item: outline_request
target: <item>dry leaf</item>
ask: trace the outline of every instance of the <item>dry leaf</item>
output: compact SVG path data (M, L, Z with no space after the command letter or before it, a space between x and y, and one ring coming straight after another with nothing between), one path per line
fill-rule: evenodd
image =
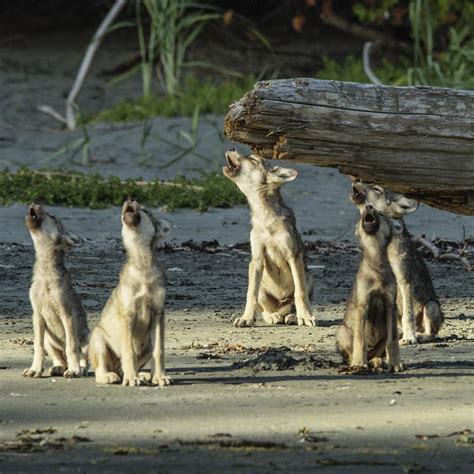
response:
M231 8L230 10L225 11L223 15L223 22L225 27L228 27L232 22L234 18L234 12Z
M305 17L302 15L297 15L293 17L292 22L292 26L295 31L299 33L302 31L305 23Z

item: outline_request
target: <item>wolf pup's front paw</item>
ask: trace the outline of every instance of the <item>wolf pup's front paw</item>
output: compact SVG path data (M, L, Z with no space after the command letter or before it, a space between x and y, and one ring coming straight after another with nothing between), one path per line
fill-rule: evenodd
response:
M302 325L311 326L313 327L316 326L316 319L314 316L310 315L306 315L302 317L298 316L297 317L298 325Z
M167 376L161 376L155 375L152 379L152 384L155 385L162 387L168 386L173 384L173 382L171 378Z
M417 342L422 343L431 342L435 340L436 338L436 336L432 334L417 333Z
M412 334L404 334L402 338L400 339L399 344L399 345L404 346L417 344L419 342L417 337L414 333Z
M348 373L358 375L364 374L368 374L369 372L369 367L367 364L363 364L361 365L353 365L349 367L348 372Z
M55 376L59 377L64 375L66 368L61 366L52 366L49 370L49 376L53 377Z
M405 364L401 363L396 363L398 364L387 364L388 371L398 373L406 370L406 368Z
M138 373L138 377L142 383L147 384L151 383L152 377L150 373L148 372L143 372L143 371Z
M79 367L75 368L73 368L69 369L69 368L65 371L64 372L63 376L67 378L78 378L82 376L82 369Z
M28 369L25 369L22 374L24 377L28 377L37 378L41 377L43 372L43 368L37 369L36 369L32 367Z
M235 319L233 325L236 327L249 327L254 325L254 319L248 319L244 317L243 317Z
M120 376L117 373L113 372L105 372L107 373L100 374L96 374L95 379L96 383L101 384L117 384L121 382Z
M284 323L287 325L296 325L298 322L296 315L297 314L290 314L286 316L285 315Z
M267 324L280 324L284 322L283 318L279 313L275 312L276 313L262 313L262 316L264 320Z
M122 386L137 386L141 385L141 381L138 375L136 374L124 374L122 381Z
M382 358L380 357L373 357L369 362L369 368L376 372L380 372L383 371L384 367L385 366Z

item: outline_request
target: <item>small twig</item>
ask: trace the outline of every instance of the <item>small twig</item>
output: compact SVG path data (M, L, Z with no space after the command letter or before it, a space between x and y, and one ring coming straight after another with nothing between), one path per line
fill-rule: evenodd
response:
M472 266L467 258L461 255L454 253L444 253L446 254L442 254L437 258L439 261L454 260L458 260L462 262L462 263L468 271L472 271Z
M383 85L383 84L374 73L371 68L370 63L370 51L374 43L369 41L364 44L363 51L363 65L364 71L367 76L372 83L378 85Z
M460 261L465 268L470 271L474 268L466 254L467 254L469 250L468 248L471 243L468 239L459 243L457 242L453 242L441 239L435 239L435 242L430 241L423 236L414 238L415 242L419 243L430 251L435 259L439 261Z
M46 105L41 106L37 107L37 110L46 114L52 117L62 123L66 125L67 125L67 122L65 117L64 117L58 112L51 107Z

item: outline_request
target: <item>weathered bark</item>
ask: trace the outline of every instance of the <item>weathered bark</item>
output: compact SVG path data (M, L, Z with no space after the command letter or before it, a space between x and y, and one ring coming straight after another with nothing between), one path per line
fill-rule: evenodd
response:
M255 152L268 158L290 160L337 168L340 172L382 185L438 208L461 214L474 215L474 91L456 90L426 87L392 87L310 79L261 81L240 100L232 104L225 120L225 133L230 139L250 146Z

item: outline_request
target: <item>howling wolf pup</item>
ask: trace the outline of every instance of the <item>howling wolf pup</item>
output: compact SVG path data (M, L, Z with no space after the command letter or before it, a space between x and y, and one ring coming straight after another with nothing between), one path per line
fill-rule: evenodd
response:
M87 374L87 351L88 331L87 318L78 296L73 289L70 275L64 265L64 252L80 241L77 237L67 232L59 219L45 211L41 205L35 202L29 206L25 221L33 241L36 253L30 297L33 310L34 356L32 366L22 373L27 377L41 377L46 352L52 359L53 366L49 369L49 376L79 377Z
M403 219L406 214L413 212L418 208L418 202L407 198L402 195L388 191L380 186L364 183L360 180L355 180L353 184L350 199L361 211L368 203L388 218L395 219L394 225L398 225L401 230L393 236L387 248L389 262L395 275L398 287L397 303L402 334L400 344L405 345L429 341L435 339L444 319L433 285L429 271L422 256L417 250L411 235L407 229Z
M234 325L240 327L253 325L255 321L255 312L261 312L264 320L269 324L294 324L316 326L316 319L311 315L310 300L312 289L312 278L306 266L303 243L297 229L294 215L291 209L285 205L280 193L280 186L295 179L297 175L296 170L274 166L268 161L256 155L245 156L232 148L225 153L227 165L223 167L223 174L235 183L247 198L251 213L251 227L250 239L252 255L249 267L249 279L246 304L243 316L235 320Z
M356 232L362 251L362 258L353 288L347 304L344 320L336 332L337 348L345 360L354 371L367 370L370 362L373 368L380 369L384 366L383 359L386 355L386 364L389 370L398 372L404 370L404 366L400 362L397 323L397 315L395 305L397 287L395 279L388 260L387 248L393 233L390 220L376 211L372 206L368 205L361 212L361 216L356 228Z
M122 269L118 285L113 291L102 313L100 322L92 332L90 342L91 363L94 369L96 382L100 384L122 383L125 387L139 385L143 381L162 386L169 385L172 380L165 375L164 343L165 321L164 308L166 291L164 273L158 266L155 252L157 243L167 235L170 229L170 223L157 219L137 202L129 199L123 205L121 217L123 243L127 252L127 260ZM139 371L151 358L151 374Z

